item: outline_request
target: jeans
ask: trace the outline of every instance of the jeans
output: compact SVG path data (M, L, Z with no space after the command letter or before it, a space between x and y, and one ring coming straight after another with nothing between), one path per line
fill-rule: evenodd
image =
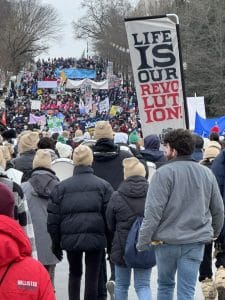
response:
M98 293L98 282L101 264L102 259L103 251L92 251L88 252L85 252L85 263L86 267L85 278L85 287L84 300L96 300ZM82 261L83 251L67 251L67 257L69 264L69 300L80 300L80 290L82 271Z
M127 267L121 267L117 265L115 265L115 300L127 300L128 298L128 291L130 283L131 275L131 271L132 269ZM152 299L151 295L150 282L151 269L133 269L134 272L134 286L139 300L150 300Z
M166 244L155 246L156 260L158 271L158 289L157 300L173 300L174 289L175 285L175 276L177 271L177 300L193 300L194 298L195 289L199 267L201 262L203 258L204 248L204 244L200 243L191 243L193 244L176 245L172 245Z

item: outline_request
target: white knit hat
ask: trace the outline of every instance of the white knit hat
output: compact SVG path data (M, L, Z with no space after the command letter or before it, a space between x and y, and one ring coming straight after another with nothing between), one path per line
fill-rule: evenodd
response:
M140 176L145 177L146 173L146 171L144 165L135 157L131 157L123 160L124 174L124 179L126 179L131 176Z
M57 150L59 154L60 158L71 158L73 148L72 150L72 147L70 145L64 144L60 142L57 142L56 145L56 147L55 147Z

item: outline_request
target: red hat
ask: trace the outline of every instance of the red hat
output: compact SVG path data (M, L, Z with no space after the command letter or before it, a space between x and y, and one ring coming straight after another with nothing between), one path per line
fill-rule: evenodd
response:
M219 126L218 125L214 125L211 129L211 132L219 133Z
M0 214L5 215L9 217L14 217L14 213L15 199L13 192L10 190L6 184L0 183Z

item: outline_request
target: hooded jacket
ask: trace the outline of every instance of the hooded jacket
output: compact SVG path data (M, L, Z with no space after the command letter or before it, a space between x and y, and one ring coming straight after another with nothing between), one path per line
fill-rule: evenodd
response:
M147 194L148 186L148 182L144 177L140 176L132 176L124 180L119 187L117 192L114 192L112 196L108 205L106 213L107 223L110 231L115 233L114 234L113 242L110 259L114 264L125 266L125 263L123 259L127 237L130 229L137 216L143 216L144 214L145 199Z
M55 300L55 296L47 270L36 260L30 257L31 253L31 247L29 241L19 224L14 220L6 216L0 215L0 299L9 300Z
M14 168L23 172L22 181L23 182L27 181L30 178L32 170L32 165L34 157L36 153L36 151L34 150L30 150L20 154L20 156L12 160L12 163Z
M162 163L166 161L166 158L163 151L159 150L160 144L160 140L158 136L153 134L152 135L146 136L144 140L144 145L145 149L140 151L141 153L141 154L146 161L154 162L158 168Z
M7 174L1 166L0 167L0 182L6 184L9 188L14 194L15 198L15 202L14 219L16 219L23 228L25 233L26 233L31 243L32 247L32 255L34 258L38 258L37 257L34 232L32 221L28 207L26 198L21 188L18 184L7 177Z
M43 168L37 168L32 171L31 177L28 182L23 183L22 188L26 196L29 209L33 223L36 244L38 260L42 262L43 265L55 265L58 261L52 252L51 247L52 242L50 236L47 231L47 206L50 195L55 186L59 183L58 179L53 171Z
M103 139L99 139L93 147L92 147L94 159L92 166L94 170L94 174L99 177L109 182L115 190L117 189L120 184L123 180L123 168L122 163L123 159L128 158L134 156L130 152L121 150L119 146L114 144L113 140L105 138Z

